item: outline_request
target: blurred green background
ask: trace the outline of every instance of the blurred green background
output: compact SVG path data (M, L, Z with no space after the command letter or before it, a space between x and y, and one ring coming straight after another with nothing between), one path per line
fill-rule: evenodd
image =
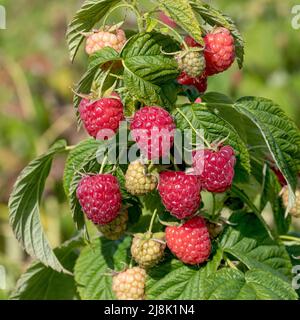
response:
M86 64L85 54L80 54L75 65L70 65L65 38L66 25L83 1L76 0L22 0L14 1L8 0L0 2L7 10L7 30L0 30L0 264L7 269L7 291L0 291L0 298L5 299L19 276L26 268L30 260L23 252L11 232L8 222L7 201L13 184L21 169L35 156L44 152L52 142L59 138L66 138L69 144L74 144L86 136L83 131L77 132L75 115L71 106L72 96L71 88L79 78ZM277 101L288 114L300 125L300 30L294 30L291 25L293 16L291 12L293 6L297 5L297 1L283 0L220 0L208 2L230 15L237 22L246 42L245 68L240 72L236 66L229 71L209 80L209 90L222 92L235 98L247 95L263 96ZM41 210L43 223L52 246L58 245L73 234L74 230L62 186L61 179L63 171L64 159L60 158L55 160L47 186Z

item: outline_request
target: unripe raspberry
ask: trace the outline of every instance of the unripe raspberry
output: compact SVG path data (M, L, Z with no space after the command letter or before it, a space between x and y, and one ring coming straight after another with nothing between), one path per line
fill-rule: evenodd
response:
M184 72L190 77L195 78L200 77L203 73L205 69L206 64L205 63L205 59L202 52L198 51L184 51L182 52L176 56L176 59L178 63L179 69Z
M235 50L234 39L229 30L225 28L220 27L215 29L212 33L208 33L204 38L205 44L205 49L204 53L206 62L206 73L210 76L222 72L226 70L231 66L235 59Z
M145 293L146 271L139 267L134 267L126 270L114 276L113 279L112 289L116 296L118 300L145 300Z
M143 155L150 159L157 159L166 156L173 144L174 140L175 130L176 126L172 117L166 110L160 107L156 106L146 106L137 111L134 116L130 127L132 136L134 140L135 140Z
M157 179L154 175L148 174L147 174L145 170L145 166L139 161L135 161L135 162L129 164L125 177L125 186L128 192L134 195L140 196L152 191L156 188L157 184Z
M89 176L83 177L79 183L77 190L77 197L82 208L88 219L92 221L96 225L103 225L109 223L115 219L118 215L120 211L122 202L121 204L122 199L119 184L117 178L109 174L97 174L99 175Z
M99 31L95 32L87 37L86 46L86 51L89 56L105 47L111 47L117 51L120 52L122 49L127 40L126 41L126 36L123 30L122 29L118 29L110 32L106 31Z
M123 109L123 105L118 95L114 93L112 93L113 98L102 98L95 101L91 101L85 98L81 100L78 110L82 121L85 128L90 136L103 140L109 138L118 131L121 121L125 120Z
M292 216L296 218L300 218L300 189L298 188L295 193L296 195L296 201L294 206L289 212ZM283 202L285 207L288 207L288 203L289 195L288 187L284 187L284 189L282 195Z
M131 253L134 260L138 263L140 267L147 269L152 267L161 261L164 255L164 251L166 246L165 241L165 233L159 233L151 234L147 233L145 234L135 234L132 244L131 249Z
M125 232L127 227L128 217L128 212L129 211L125 210L119 214L113 221L105 225L100 225L98 226L98 230L102 233L104 237L110 240L117 240L121 238Z
M163 203L165 207L171 214L179 219L183 219L191 216L196 213L200 206L201 199L200 190L201 192L201 187L199 179L194 175L187 174L183 172L178 172L171 171L169 172L164 172L160 173L158 189L160 195Z
M176 227L178 226L168 227L166 229L166 237L167 245L174 255L175 254L182 262L193 265L200 264L206 261L210 255L211 249L211 244L210 237L205 221L202 217L197 216L186 222L182 226Z

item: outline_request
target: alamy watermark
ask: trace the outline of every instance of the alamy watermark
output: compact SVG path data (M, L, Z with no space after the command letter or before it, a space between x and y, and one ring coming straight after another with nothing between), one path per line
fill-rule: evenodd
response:
M300 265L295 265L292 269L292 273L295 274L297 274L293 277L292 284L293 288L296 290L300 289ZM300 260L300 256L298 257L294 257L294 259Z
M151 159L151 164L161 164L165 165L176 164L180 165L184 163L190 167L196 161L197 172L194 170L193 174L201 174L204 161L203 155L205 148L204 130L194 130L188 129L183 131L175 129L171 130L154 128L148 129L135 129L128 132L128 125L125 121L120 124L118 135L114 131L106 129L98 131L97 139L102 142L97 152L97 162L101 164L104 160L111 164L126 164L134 162L138 159L142 159L146 162ZM217 144L221 141L217 141L212 145Z
M2 267L0 264L0 290L5 290L6 288L6 271L3 265Z
M298 5L296 5L292 7L292 11L291 12L294 17L293 18L291 22L291 24L293 29L298 30L300 29L300 4Z
M0 5L0 29L6 29L6 10L4 6Z

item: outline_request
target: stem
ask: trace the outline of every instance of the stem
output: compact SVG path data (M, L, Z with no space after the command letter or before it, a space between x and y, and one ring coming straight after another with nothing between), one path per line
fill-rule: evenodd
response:
M154 166L153 162L151 162L147 169L147 173L148 171L149 173Z
M189 50L189 48L185 42L182 38L180 34L175 30L163 22L157 19L152 17L153 20L167 28L172 32L179 41L179 42L183 44L185 48L185 50Z
M214 218L215 217L216 203L216 198L214 193L212 194L213 200L212 217Z
M176 108L177 112L179 112L184 118L188 123L197 136L203 141L206 146L210 149L211 147L210 143L202 136L200 135L199 134L196 129L195 129L190 121L185 115L179 108Z
M133 266L133 259L132 256L129 264L129 268L132 268Z
M140 32L142 31L142 22L141 24L142 18L139 12L136 7L136 5L134 2L133 5L132 5L128 3L123 3L121 4L116 6L111 9L106 15L103 22L103 26L105 26L110 15L116 10L123 7L131 9L135 14L137 18L138 27Z
M117 75L113 73L110 73L110 76L114 77L118 79L123 80L123 76Z
M72 145L74 146L68 146L64 149L67 151L71 151L76 148L76 145Z
M101 166L99 173L102 174L104 170L105 166L107 162L108 156L106 155L103 160Z
M156 208L153 214L151 219L150 224L148 231L148 233L151 233L152 231L153 226L155 219L157 215L157 210Z
M238 269L231 260L227 257L225 257L225 260L229 267L233 269L238 270Z
M101 80L100 85L98 89L97 96L98 99L102 97L102 94L103 88L108 76L110 75L110 72L112 68L112 65L110 65L110 66L105 73L102 79Z
M292 236L286 235L282 235L278 237L282 240L284 240L298 242L300 243L300 238Z

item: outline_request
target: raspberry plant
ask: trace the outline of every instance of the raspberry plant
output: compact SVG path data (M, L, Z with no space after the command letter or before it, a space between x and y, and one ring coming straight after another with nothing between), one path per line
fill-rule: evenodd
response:
M294 213L298 175L300 167L300 131L276 103L267 99L250 96L234 100L220 93L206 91L208 78L229 68L235 59L241 69L244 61L244 43L235 23L226 15L199 0L152 0L145 9L139 1L86 0L70 24L67 33L71 61L74 61L81 44L85 44L85 51L89 54L87 71L74 89L74 105L79 125L83 124L91 137L75 146L67 146L65 141L57 141L47 153L32 161L20 174L9 201L11 225L16 237L30 256L36 260L21 277L11 297L15 299L282 299L296 300L298 296L292 285L292 271L291 244L299 250L300 238L289 235L291 220L289 212ZM69 200L71 212L77 231L74 237L53 250L43 230L39 212L44 187L54 156L68 153L63 180L65 192ZM192 142L193 162L158 164L151 148L157 139L158 159L170 151L172 160L176 151L173 131L203 132L201 138L205 146L199 149ZM141 133L132 137L140 152L138 169L120 161L124 154L124 148L116 144L117 162L111 164L107 155L100 161L97 155L115 137L125 135L134 128L146 129ZM127 27L127 21L108 22L114 12L119 9L130 11L136 15L137 28ZM149 129L167 129L169 145L165 150L159 137L149 137ZM267 223L261 212L269 205L272 223ZM281 186L276 175L278 171L284 179L285 187L283 204ZM106 136L98 137L99 129L111 130ZM190 66L189 57L202 59ZM204 160L204 170L198 167L198 159ZM126 117L125 128L118 122Z

